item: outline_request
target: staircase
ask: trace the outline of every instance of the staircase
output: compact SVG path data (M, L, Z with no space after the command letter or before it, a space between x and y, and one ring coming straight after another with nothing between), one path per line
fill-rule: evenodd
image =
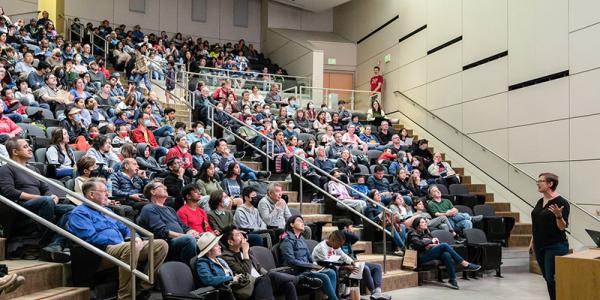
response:
M476 184L472 183L471 176L465 175L464 172L464 168L460 167L452 167L456 172L461 175L462 182L468 189L471 193L476 194L485 195L486 199L485 203L490 205L496 210L496 215L506 217L511 217L515 218L515 225L512 231L508 244L509 247L528 247L532 236L532 225L528 223L521 223L519 213L511 211L511 204L508 202L496 202L494 194L486 191L486 184ZM408 134L413 137L414 140L418 140L418 136L414 134L412 129L407 128ZM401 124L394 124L394 129L398 132L405 126ZM443 160L447 162L452 166L452 162L445 159L445 155L442 153ZM430 147L430 151L434 152L434 149Z
M68 267L62 264L45 262L36 260L5 260L6 238L0 238L0 264L5 264L8 268L9 274L16 273L25 277L25 283L13 292L6 294L4 293L0 294L0 300L32 300L36 299L53 300L83 300L90 299L90 290L87 288L67 287L66 284L68 273Z

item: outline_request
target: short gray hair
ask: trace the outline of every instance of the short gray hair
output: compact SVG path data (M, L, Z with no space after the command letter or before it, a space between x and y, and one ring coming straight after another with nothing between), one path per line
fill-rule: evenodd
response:
M97 177L93 177L85 181L82 186L82 194L85 196L92 190L96 188L98 183L102 183L104 184L106 183L106 179Z

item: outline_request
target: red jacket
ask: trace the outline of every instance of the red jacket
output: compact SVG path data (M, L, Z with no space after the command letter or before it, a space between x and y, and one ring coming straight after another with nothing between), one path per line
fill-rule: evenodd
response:
M202 208L198 207L194 210L190 209L187 205L183 205L177 212L178 217L179 217L183 224L200 233L205 232L214 232L210 225L206 212Z
M145 143L151 146L152 147L157 147L159 146L155 139L154 135L152 131L145 128L141 129L143 128L139 126L137 128L132 131L132 136L131 140L135 143ZM145 131L147 135L147 139L144 135Z
M13 137L18 134L20 134L23 130L23 129L15 124L11 119L6 116L2 116L1 118L0 116L0 134L6 134L12 137Z
M181 166L186 169L192 168L193 166L193 162L191 154L188 152L184 154L183 154L178 146L176 146L170 149L169 149L167 153L164 161L166 162L170 159L174 157L180 158L182 162L181 161Z

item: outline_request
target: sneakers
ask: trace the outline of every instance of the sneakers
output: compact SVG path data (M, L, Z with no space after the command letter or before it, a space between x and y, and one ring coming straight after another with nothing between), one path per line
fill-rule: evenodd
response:
M239 160L243 159L245 155L245 152L235 152L234 155L235 158Z
M320 289L323 285L323 283L321 279L308 277L304 276L300 276L299 279L298 284L300 288L305 289L316 290Z
M381 293L379 292L380 293L375 293L370 296L370 300L390 300L391 298L391 296L386 294Z
M257 173L257 178L259 179L268 180L270 178L271 174L271 172L269 171L260 171L258 172Z
M398 250L394 252L395 255L403 257L404 255L404 251L402 250Z
M471 263L470 262L466 268L465 266L465 270L468 271L477 271L481 269L481 266L477 264Z
M449 287L453 289L458 290L459 288L459 287L456 280L454 279L452 279L448 281Z
M16 274L12 273L14 274L9 274L0 278L0 292L10 293L17 289L20 286L25 282L25 278Z
M70 261L71 259L70 257L70 253L64 251L62 247L59 245L48 245L42 249L39 259L43 261L53 262L60 263L66 263Z

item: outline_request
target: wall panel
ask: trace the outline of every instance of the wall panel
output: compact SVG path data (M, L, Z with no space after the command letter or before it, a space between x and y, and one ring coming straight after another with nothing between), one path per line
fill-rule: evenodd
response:
M507 91L508 89L508 57L504 57L494 61L472 68L462 72L463 80L463 101L467 101Z
M547 162L568 160L569 156L569 120L564 120L552 122L525 126L509 128L509 158L511 162L517 163Z
M463 0L463 65L466 65L506 50L507 46L507 0Z
M569 79L565 77L560 79L550 81L532 86L511 91L508 92L508 117L509 126L516 126L520 125L554 120L569 117Z
M464 122L463 120L463 128L465 133L484 131L502 128L506 128L508 116L508 93L503 93L468 102L462 105Z

